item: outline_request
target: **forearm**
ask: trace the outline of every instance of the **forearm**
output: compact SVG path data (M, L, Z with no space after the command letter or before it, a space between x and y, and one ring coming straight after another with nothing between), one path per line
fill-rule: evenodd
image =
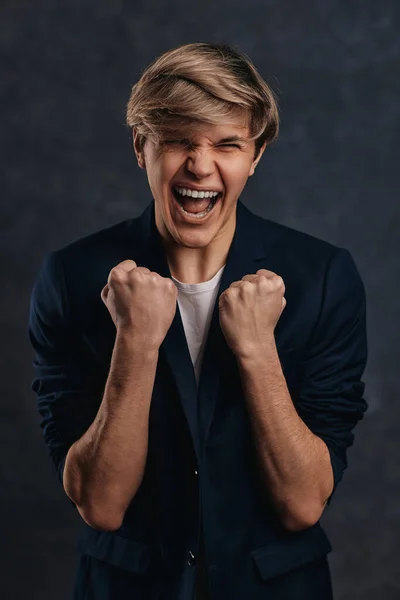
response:
M333 477L328 449L322 439L312 433L297 413L287 387L274 340L271 341L267 348L245 358L238 358L238 364L247 405L253 430L262 473L272 499L285 525L291 529L300 529L311 525L319 519L333 486Z
M148 430L150 406L158 358L158 349L148 348L141 342L133 339L129 332L117 333L109 373L100 407L96 417L84 435L71 447L66 460L64 472L64 485L66 493L75 503L83 518L95 527L115 529L119 526L127 507L140 486L145 469L148 446Z

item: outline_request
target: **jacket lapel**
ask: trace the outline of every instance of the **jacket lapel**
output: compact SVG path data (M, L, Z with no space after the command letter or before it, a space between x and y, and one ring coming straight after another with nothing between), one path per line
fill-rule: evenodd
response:
M219 296L230 286L232 282L241 280L244 275L256 273L265 257L265 252L260 234L257 225L257 218L238 200L235 232L228 255L226 265L221 280L212 316L204 353L198 393L199 412L198 416L199 436L200 449L204 449L212 419L215 405L217 399L221 375L221 362L233 357L236 364L236 358L227 344L219 322L219 311L218 304Z
M226 262L213 312L203 357L200 381L197 389L194 371L178 305L174 319L160 349L164 354L176 383L182 405L198 457L206 439L212 418L220 381L220 363L231 351L226 342L219 324L218 298L220 294L228 288L232 282L240 280L245 274L254 273L260 268L264 268L265 254L265 242L262 238L259 225L259 219L238 200L235 232ZM147 266L150 270L158 272L162 277L172 277L160 236L155 224L154 200L147 208L140 218L140 241L137 245L135 260L139 266ZM199 414L199 432L196 428L196 396L200 407ZM203 439L199 439L198 432L203 433ZM272 238L266 242L272 244Z

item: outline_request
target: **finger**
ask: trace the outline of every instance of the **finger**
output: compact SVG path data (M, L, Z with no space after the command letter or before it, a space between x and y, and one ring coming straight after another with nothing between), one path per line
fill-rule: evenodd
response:
M252 281L257 278L258 278L258 275L256 274L248 274L242 277L242 281Z
M110 272L107 281L109 286L112 278L118 281L125 281L126 279L125 273L129 273L136 268L136 262L132 260L128 259L128 260L123 261L114 267Z
M127 272L131 271L132 269L137 267L137 266L136 262L130 259L127 259L118 264L117 267L122 269Z
M258 275L262 275L268 278L273 278L277 274L272 271L265 269L260 269L255 273Z
M107 299L109 291L109 289L108 284L106 284L101 291L101 298L103 301L103 302Z
M278 287L282 287L283 291L284 294L285 292L285 287L284 282L282 277L276 273L273 272L265 269L259 269L257 272L258 275L262 275L273 281L277 283Z

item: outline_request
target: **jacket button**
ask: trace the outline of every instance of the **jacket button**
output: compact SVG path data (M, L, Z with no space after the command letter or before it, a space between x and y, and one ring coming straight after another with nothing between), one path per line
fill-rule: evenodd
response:
M189 551L188 556L188 563L191 567L192 566L194 565L196 561L195 560L195 556L192 551Z
M196 469L194 472L196 476L198 475L198 471Z

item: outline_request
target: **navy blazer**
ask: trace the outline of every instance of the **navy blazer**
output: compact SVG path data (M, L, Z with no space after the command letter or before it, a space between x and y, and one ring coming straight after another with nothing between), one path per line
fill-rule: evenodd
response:
M332 597L327 556L332 547L320 523L299 532L286 531L277 515L261 475L236 359L221 331L216 300L206 346L198 390L178 305L174 320L160 348L149 418L148 454L144 478L126 512L121 527L115 531L97 530L82 520L82 531L78 541L79 559L73 600L188 600L192 598L199 546L199 524L203 523L206 562L212 600L327 600ZM361 378L367 359L365 288L349 251L254 214L239 199L235 232L220 284L218 296L233 282L264 267L283 277L287 304L275 328L275 339L286 382L296 410L312 432L324 440L329 450L335 489L346 467L346 450L353 441L352 430L367 408ZM84 434L96 416L107 379L116 333L114 324L100 296L111 269L126 258L165 277L172 277L155 223L153 200L138 218L129 219L75 241L45 256L32 291L28 335L36 354L32 389L36 392L44 437L62 484L65 459L69 447Z

